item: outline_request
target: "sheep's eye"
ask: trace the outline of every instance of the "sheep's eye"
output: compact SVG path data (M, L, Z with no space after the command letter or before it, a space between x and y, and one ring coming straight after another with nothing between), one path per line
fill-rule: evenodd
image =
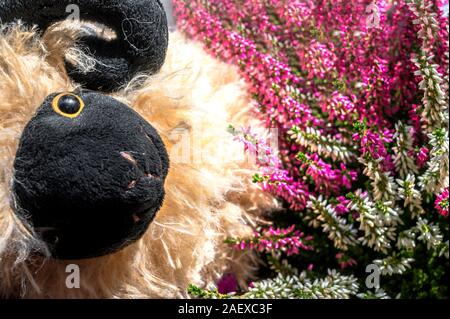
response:
M52 102L52 106L55 112L65 117L74 118L78 116L82 111L84 107L84 103L82 99L78 96L74 94L70 93L61 93L54 98Z

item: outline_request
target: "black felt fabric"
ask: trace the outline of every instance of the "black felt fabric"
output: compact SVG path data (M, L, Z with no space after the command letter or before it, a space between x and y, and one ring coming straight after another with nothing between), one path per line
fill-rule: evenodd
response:
M127 83L134 76L139 72L154 73L158 71L164 62L168 44L168 29L166 15L160 0L22 0L0 0L0 19L4 24L20 19L29 24L37 24L40 29L44 31L54 22L65 19L70 15L66 11L67 5L79 5L81 19L101 23L113 29L117 35L117 39L109 42L105 40L90 36L81 39L82 43L87 46L89 53L94 54L99 61L95 66L95 71L85 74L80 72L73 66L67 63L68 72L73 79L88 89L104 91L112 91Z
M108 96L93 92L79 93L86 106L76 118L69 118L55 112L51 103L56 94L49 96L26 127L21 138L14 165L14 180L12 189L16 200L15 210L17 215L31 223L36 232L47 242L54 257L64 259L75 259L95 257L116 251L141 237L162 205L164 194L164 182L168 172L169 162L164 144L155 129L134 111L125 105Z

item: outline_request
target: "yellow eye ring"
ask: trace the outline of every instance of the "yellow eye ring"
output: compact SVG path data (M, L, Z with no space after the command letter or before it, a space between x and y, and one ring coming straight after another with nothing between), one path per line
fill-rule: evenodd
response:
M83 100L78 96L72 93L65 92L58 95L53 99L52 103L52 107L55 112L65 117L70 118L75 118L79 116L83 110L85 105Z

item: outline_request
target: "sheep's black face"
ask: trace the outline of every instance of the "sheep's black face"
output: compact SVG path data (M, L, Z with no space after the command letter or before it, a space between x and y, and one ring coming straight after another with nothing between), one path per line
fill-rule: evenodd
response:
M92 92L85 92L78 95L69 93L55 94L48 97L24 130L14 164L14 175L13 188L15 213L22 219L26 219L37 233L48 245L55 258L68 259L90 258L114 252L140 238L146 230L160 208L164 197L164 182L168 172L169 160L164 144L154 128L129 107L108 96Z

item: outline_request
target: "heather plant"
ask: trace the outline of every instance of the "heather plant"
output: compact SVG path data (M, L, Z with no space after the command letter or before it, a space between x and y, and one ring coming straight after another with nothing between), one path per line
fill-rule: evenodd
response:
M229 238L225 241L238 250L257 250L266 262L255 282L245 291L205 290L192 286L188 289L192 295L205 298L447 298L449 255L448 232L449 188L448 95L449 85L448 20L442 10L445 1L431 0L366 1L322 0L174 0L179 28L189 36L202 42L208 52L238 69L256 106L254 112L268 128L276 128L279 133L279 150L271 149L264 140L252 133L251 128L229 128L231 133L251 151L257 153L260 171L252 180L281 200L285 210L271 214L272 227L259 229L252 238ZM367 276L380 274L379 282L372 286ZM375 266L376 273L366 273L368 265Z

